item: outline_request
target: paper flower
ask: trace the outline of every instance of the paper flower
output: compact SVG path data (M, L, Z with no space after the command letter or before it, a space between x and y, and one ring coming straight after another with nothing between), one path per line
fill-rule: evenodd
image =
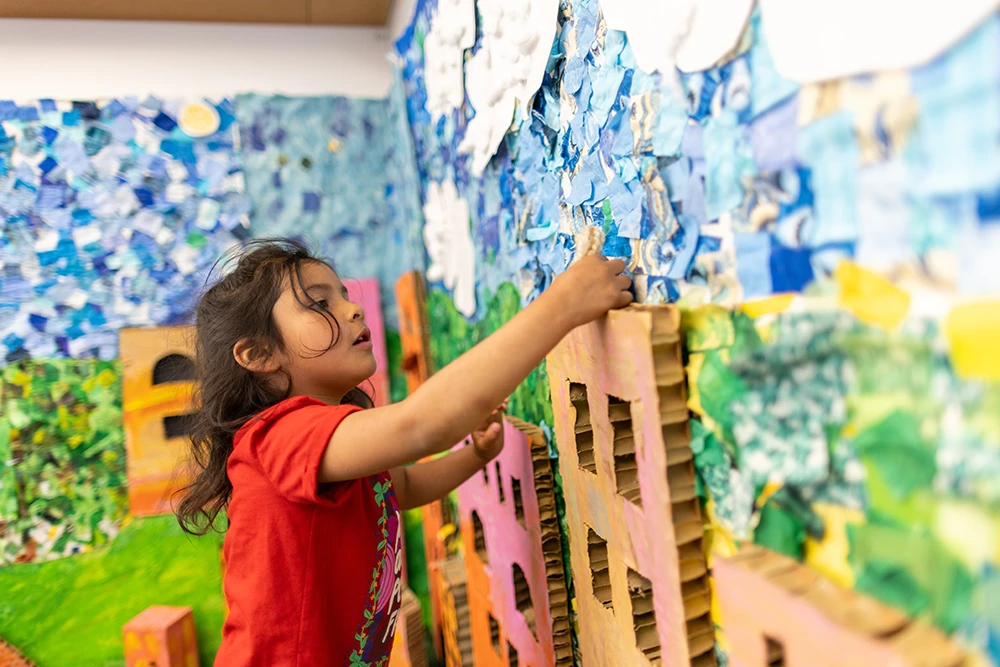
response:
M460 196L453 182L448 180L441 183L429 183L423 209L425 219L424 238L431 264L427 270L428 281L441 281L452 293L457 310L469 318L476 312L475 281L475 251L470 231L470 215L467 202Z
M607 27L626 33L638 66L648 73L659 71L664 74L671 74L675 66L685 72L708 70L733 49L743 31L753 5L753 0L604 0L601 5Z
M431 20L431 25L424 42L426 103L426 108L435 119L461 106L464 100L463 66L465 49L471 48L475 42L475 8L473 0L440 0Z
M515 118L515 111L522 120L529 116L530 99L541 85L557 26L559 0L480 0L478 7L481 19L482 39L480 48L467 64L466 86L470 102L475 110L475 116L470 122L458 150L473 155L469 169L477 176L483 172Z

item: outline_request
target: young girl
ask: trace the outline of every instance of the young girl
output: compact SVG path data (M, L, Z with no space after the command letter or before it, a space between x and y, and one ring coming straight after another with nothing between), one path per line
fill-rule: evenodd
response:
M375 409L360 386L376 371L371 339L362 308L348 300L346 288L329 265L311 256L301 244L283 240L256 242L246 249L233 269L206 292L197 309L197 354L200 378L199 413L192 438L195 458L202 470L177 509L182 527L195 534L207 533L221 510L227 509L225 597L230 608L216 665L318 667L387 664L399 611L402 527L399 511L442 498L495 457L503 447L501 418L506 398L570 330L632 301L623 261L587 256L568 269L535 301L488 338L435 375L403 402ZM471 433L472 444L434 461L403 467L449 447Z

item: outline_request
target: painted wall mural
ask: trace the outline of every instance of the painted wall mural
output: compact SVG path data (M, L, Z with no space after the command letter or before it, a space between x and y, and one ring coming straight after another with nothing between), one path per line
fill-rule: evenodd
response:
M711 533L711 557L731 555L741 542L754 542L796 558L835 581L931 622L981 658L1000 665L1000 619L987 601L998 589L1000 514L995 489L1000 487L1000 356L990 342L1000 336L1000 282L994 269L1000 231L1000 14L991 3L970 3L929 39L918 39L935 21L923 8L902 20L903 34L871 36L872 49L840 62L789 18L793 3L761 2L738 35L719 23L705 31L698 18L710 3L680 3L693 22L672 53L657 53L664 30L635 1L604 8L597 0L563 0L555 14L549 59L537 94L522 100L492 158L482 167L460 149L480 108L468 85L475 69L465 65L467 99L454 111L427 110L422 41L450 4L425 0L397 43L423 196L453 188L469 207L473 257L452 257L452 264L475 267L475 314L470 316L450 282L431 282L428 298L436 368L452 360L533 300L574 258L577 233L589 225L603 228L605 255L625 258L640 303L678 303L686 339L694 463ZM553 422L544 369L518 390L511 411L551 432ZM840 18L852 32L865 32L868 21ZM727 641L722 627L716 654L725 665ZM481 50L481 33L465 57L472 58ZM872 10L891 12L892 2L878 2ZM656 63L678 62L682 73ZM716 3L735 11L741 3Z
M424 250L421 238L421 207L410 149L399 123L402 106L392 104L391 99L363 100L340 97L290 98L242 94L235 99L247 179L247 190L254 205L251 228L256 237L292 236L306 239L349 278L377 277L388 323L397 322L393 289L397 278L407 270L424 268Z
M59 103L47 100L24 104L0 102L0 245L3 279L0 295L0 354L8 363L23 358L96 358L111 360L117 356L117 330L122 327L174 324L188 319L209 270L224 251L249 235L243 172L235 151L237 138L231 101L166 101L151 97L93 102Z

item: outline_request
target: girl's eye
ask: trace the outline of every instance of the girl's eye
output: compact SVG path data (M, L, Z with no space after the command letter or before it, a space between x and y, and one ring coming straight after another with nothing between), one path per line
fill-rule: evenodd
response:
M329 307L328 301L324 299L325 300L319 300L316 302L319 307L324 310L329 310L328 305Z

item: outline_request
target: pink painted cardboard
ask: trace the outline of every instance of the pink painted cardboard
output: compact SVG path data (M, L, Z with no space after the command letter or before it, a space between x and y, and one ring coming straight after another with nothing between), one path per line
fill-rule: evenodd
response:
M527 437L517 427L505 420L504 425L505 446L500 455L486 467L486 477L479 472L458 488L460 520L465 538L468 578L470 610L476 664L508 664L493 652L486 606L490 608L501 629L501 644L505 638L517 651L520 664L536 667L550 667L556 663L544 558L542 550L542 536L538 502L534 486L534 472ZM524 571L532 599L537 635L537 639L516 605L513 572L514 562ZM483 564L474 551L471 526L473 510L479 516L484 530L489 564ZM515 515L513 478L520 482L524 522L523 527ZM489 586L476 586L482 571L486 574ZM501 488L504 502L500 502Z
M390 403L389 371L383 315L381 307L379 281L375 278L354 279L346 278L344 282L351 301L361 305L365 312L365 320L372 333L373 350L376 361L376 372L371 379L371 383L374 388L374 402L376 406L382 406ZM361 387L367 392L371 393L371 388L366 384Z

